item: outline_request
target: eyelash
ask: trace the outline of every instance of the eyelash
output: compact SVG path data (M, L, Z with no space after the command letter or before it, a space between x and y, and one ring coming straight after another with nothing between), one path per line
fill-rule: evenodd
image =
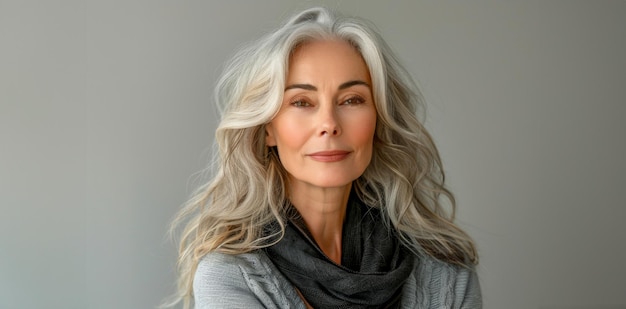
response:
M311 104L304 100L299 99L299 100L294 101L289 104L293 106L296 107L310 107L311 105Z
M356 105L360 104L365 103L365 100L359 96L352 96L347 99L343 100L339 105ZM310 107L311 105L310 103L305 100L299 99L290 103L290 105L294 106L295 107Z
M344 105L348 104L349 105L353 105L365 103L365 100L359 96L353 96L343 101L341 104ZM352 103L348 103L348 101L352 101Z

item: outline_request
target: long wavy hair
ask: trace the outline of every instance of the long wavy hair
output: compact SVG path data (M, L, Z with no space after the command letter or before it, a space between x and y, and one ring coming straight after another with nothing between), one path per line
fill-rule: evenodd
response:
M193 295L192 284L195 271L200 259L209 252L217 251L229 254L239 254L269 246L280 240L284 231L284 221L287 175L276 154L265 143L265 127L280 110L290 55L298 45L313 40L339 39L351 43L361 55L368 67L373 85L372 90L377 112L377 126L375 132L372 160L361 177L354 181L353 188L360 199L372 207L381 208L385 224L397 231L403 244L417 254L427 254L445 262L470 267L478 261L474 243L468 235L454 224L455 201L453 195L444 185L444 174L440 157L431 137L418 118L423 106L423 99L411 77L402 67L387 44L368 22L361 19L339 16L324 8L312 8L297 14L276 30L240 50L227 65L216 86L215 99L222 115L215 137L217 145L212 179L195 192L173 222L173 230L183 225L178 262L179 274L177 302L182 300L185 308L190 306ZM262 232L268 224L278 224L281 228L279 234L267 235Z

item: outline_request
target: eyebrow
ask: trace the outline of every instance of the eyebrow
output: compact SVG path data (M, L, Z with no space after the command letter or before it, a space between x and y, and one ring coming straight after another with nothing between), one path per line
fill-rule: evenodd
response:
M285 87L285 91L292 89L301 89L313 91L318 91L317 87L314 86L310 84L293 84ZM359 80L353 80L341 84L338 88L340 90L346 89L356 85L363 85L369 88L371 88L371 86L367 83L363 81Z

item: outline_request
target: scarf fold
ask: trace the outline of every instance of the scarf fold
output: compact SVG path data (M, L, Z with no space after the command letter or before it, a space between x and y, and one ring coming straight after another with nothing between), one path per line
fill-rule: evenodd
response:
M394 231L390 231L382 221L379 210L365 205L355 197L351 195L343 227L342 244L342 265L338 265L327 257L317 245L294 206L288 205L293 211L289 214L284 237L280 242L265 249L270 259L314 308L394 308L399 305L403 285L413 269L414 257L399 241Z

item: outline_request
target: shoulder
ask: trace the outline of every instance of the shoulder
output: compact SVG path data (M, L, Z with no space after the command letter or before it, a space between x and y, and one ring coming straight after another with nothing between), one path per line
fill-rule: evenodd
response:
M217 252L211 252L202 257L197 266L195 277L195 279L200 279L204 277L209 278L207 277L218 279L235 279L239 280L242 275L242 269L254 269L255 267L256 254L247 253L234 255ZM195 285L197 280L193 280Z
M220 308L235 307L258 308L295 308L299 299L295 291L284 277L280 274L262 251L233 255L216 252L212 252L204 256L198 264L194 277L193 286L196 308Z
M421 255L417 257L417 262L413 273L409 280L405 286L405 295L409 295L413 303L420 301L420 308L482 308L482 299L480 287L477 274L474 268L468 268L447 263L425 255Z
M243 257L213 252L204 256L200 261L198 265L194 276L193 287L195 304L196 308L222 308L235 306L244 304L248 307L261 307L260 303L247 285L242 267L246 267L247 261Z

